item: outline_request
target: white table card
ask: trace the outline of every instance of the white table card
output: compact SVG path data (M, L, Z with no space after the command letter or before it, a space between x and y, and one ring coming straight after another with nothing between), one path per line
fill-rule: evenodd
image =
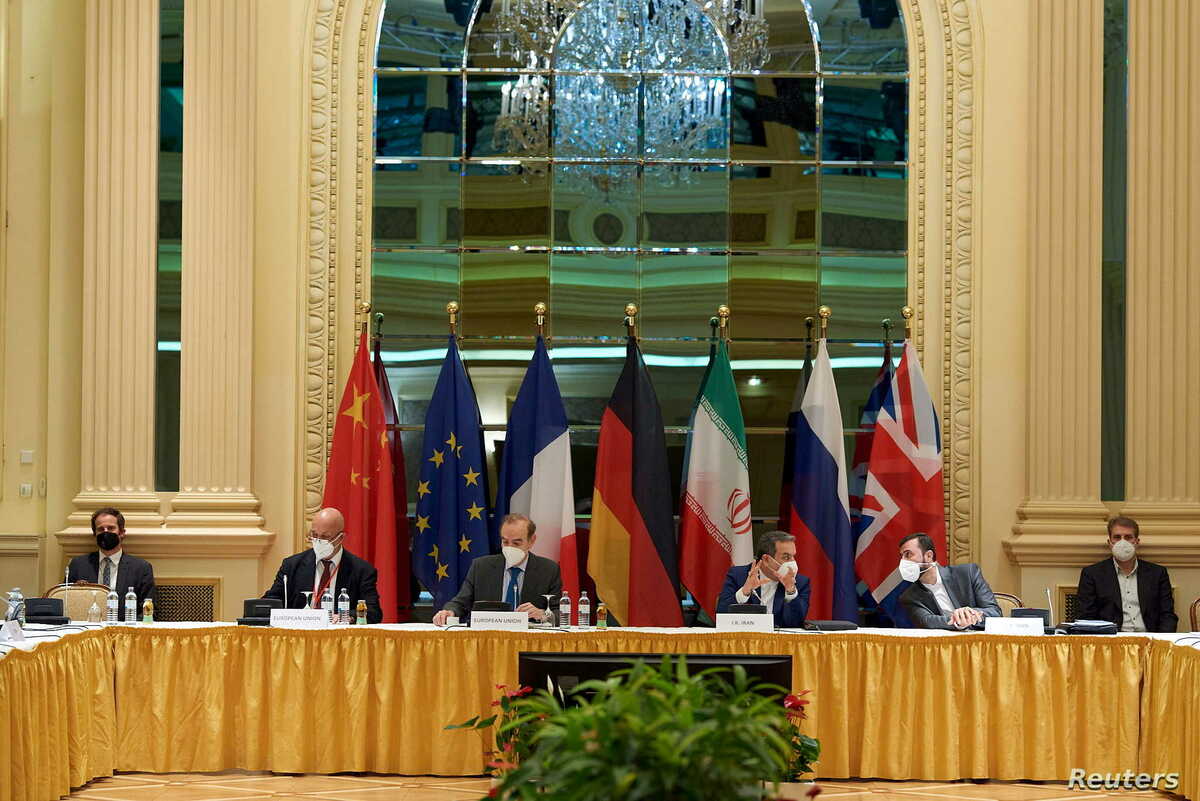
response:
M1042 617L1032 618L989 617L985 619L985 632L996 634L1025 635L1044 635L1044 627Z
M514 611L510 612L502 611L473 611L470 618L470 628L481 630L518 631L527 630L529 619L527 613Z
M320 609L289 609L271 608L270 627L316 630L331 628L328 611Z
M751 631L763 633L774 633L774 617L771 613L720 613L716 614L716 629L721 632L740 631Z

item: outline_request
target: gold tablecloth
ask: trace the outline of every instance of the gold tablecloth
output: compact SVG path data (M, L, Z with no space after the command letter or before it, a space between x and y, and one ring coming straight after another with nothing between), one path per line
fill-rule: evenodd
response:
M364 629L309 631L229 627L190 629L113 627L0 659L0 717L11 742L26 741L11 759L0 759L0 799L46 801L87 780L116 770L161 772L242 769L321 773L351 771L409 774L473 775L483 771L482 735L443 727L489 711L497 683L516 684L519 651L557 651L792 654L794 689L813 689L807 731L822 740L821 777L944 780L963 778L1065 780L1074 767L1094 772L1179 771L1185 775L1180 791L1199 800L1200 653L1141 637L911 637L864 633L793 635L670 633L630 629L567 634Z

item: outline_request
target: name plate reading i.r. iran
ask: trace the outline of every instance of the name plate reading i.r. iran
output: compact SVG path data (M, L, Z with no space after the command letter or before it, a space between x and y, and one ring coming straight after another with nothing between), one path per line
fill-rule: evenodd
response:
M986 633L1017 635L1044 635L1044 626L1042 618L1026 618L986 617L984 624Z
M272 608L270 616L270 627L313 630L326 629L331 627L328 611L321 609L290 609Z
M774 616L769 613L762 614L756 613L716 613L716 628L718 632L749 631L764 633L774 633Z
M524 631L528 629L529 619L527 613L514 611L510 612L502 611L476 611L471 613L470 628L480 630L517 631Z

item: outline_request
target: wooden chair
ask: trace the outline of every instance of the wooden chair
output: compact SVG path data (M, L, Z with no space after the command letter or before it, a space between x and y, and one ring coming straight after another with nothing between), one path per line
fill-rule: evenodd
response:
M1200 596L1190 605L1189 615L1190 617L1190 631L1195 632L1200 631Z
M1025 606L1018 596L1012 594L1000 592L994 592L993 594L1001 610L1003 616L1011 616L1012 609Z
M64 614L73 621L86 621L88 610L94 601L100 607L102 616L106 607L106 601L109 590L107 586L95 583L85 582L80 582L72 584L59 584L47 589L42 597L53 598L62 598L64 602Z

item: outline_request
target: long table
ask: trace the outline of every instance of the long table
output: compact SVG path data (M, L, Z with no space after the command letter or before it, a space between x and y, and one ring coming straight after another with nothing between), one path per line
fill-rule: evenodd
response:
M416 625L356 627L314 631L238 627L226 624L116 626L75 633L0 658L0 733L9 756L0 758L0 800L49 801L90 780L116 771L197 772L237 769L317 773L356 771L403 774L476 775L484 771L482 734L443 728L489 710L498 684L515 685L521 651L791 654L793 689L813 690L806 730L823 743L818 773L822 778L1066 780L1074 768L1101 773L1181 773L1180 793L1200 800L1200 652L1171 636L1031 637L876 630L819 634L720 633L709 630L624 628L567 632L485 632Z

